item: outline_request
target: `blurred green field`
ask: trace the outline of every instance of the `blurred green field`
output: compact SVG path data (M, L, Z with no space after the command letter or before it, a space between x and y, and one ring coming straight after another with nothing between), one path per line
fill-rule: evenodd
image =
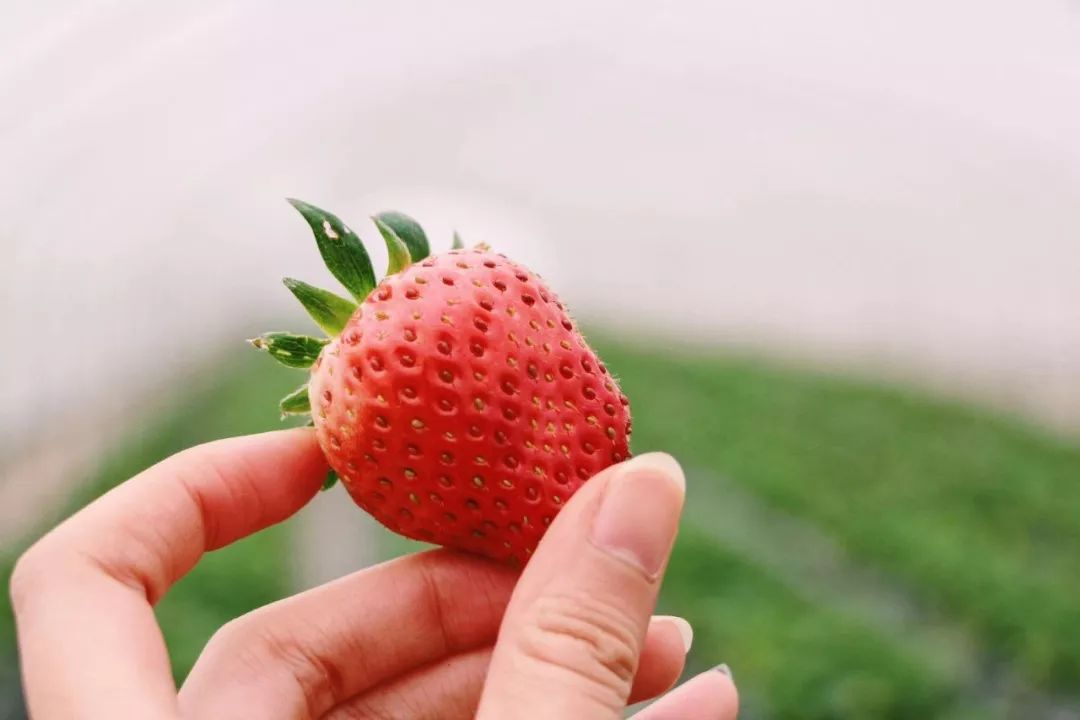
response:
M677 455L688 469L688 513L661 601L663 611L685 615L695 626L694 670L726 660L735 670L748 718L995 718L1080 717L1080 673L1080 446L988 413L873 384L779 368L764 362L689 349L664 351L602 339L596 345L634 403L634 450L664 449ZM149 424L120 445L64 510L65 514L147 465L177 450L208 439L278 427L273 399L296 384L296 376L255 355L216 366L214 383L185 395L173 414ZM158 611L181 679L213 629L237 614L287 594L291 580L288 522L210 556L167 597ZM0 656L11 658L14 645L9 608L0 616ZM8 548L0 565L5 581L18 548ZM823 566L819 545L836 549ZM800 532L819 539L818 544L795 541ZM834 576L816 576L818 567L829 567ZM387 538L386 553L403 546ZM760 508L749 520L741 507Z

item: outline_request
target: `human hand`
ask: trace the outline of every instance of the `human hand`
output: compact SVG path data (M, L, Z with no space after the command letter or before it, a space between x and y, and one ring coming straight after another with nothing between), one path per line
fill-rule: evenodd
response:
M682 474L667 456L649 454L605 471L584 486L556 519L523 575L481 559L436 549L391 561L261 608L227 624L212 639L178 693L152 606L208 552L291 516L317 492L327 466L310 431L301 429L220 441L179 453L108 493L45 536L20 559L11 581L27 704L34 718L404 718L619 718L624 704L662 694L682 672L688 626L676 618L649 618L682 505ZM735 718L737 698L729 677L713 671L699 676L640 713L639 718Z

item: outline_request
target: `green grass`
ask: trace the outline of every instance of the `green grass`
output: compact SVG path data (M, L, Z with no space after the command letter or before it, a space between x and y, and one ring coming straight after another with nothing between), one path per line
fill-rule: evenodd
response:
M712 468L783 509L816 523L862 560L893 573L914 588L928 604L972 626L986 653L1012 662L1035 687L1077 693L1080 687L1080 544L1080 448L1020 424L957 405L843 379L782 370L743 360L643 351L637 346L603 343L603 353L635 404L635 451L662 447L697 465Z
M670 565L664 591L663 606L688 618L695 627L695 655L727 660L734 667L747 716L826 720L832 718L944 718L958 710L957 692L905 650L890 643L887 637L826 607L816 606L799 598L778 581L721 549L701 534L684 530Z
M971 634L975 653L992 665L1002 661L1030 688L1080 695L1080 469L1080 448L1020 424L964 407L866 383L780 369L765 363L714 355L649 351L642 346L603 341L599 348L633 402L636 452L662 448L677 454L688 467L704 467L730 478L741 490L831 536L857 563L882 571L908 589L921 604ZM963 678L941 673L930 659L935 650L846 614L843 609L804 595L788 579L756 565L689 526L678 546L662 601L665 609L687 615L696 627L693 662L698 668L723 660L733 665L751 718L864 718L984 717L991 713L972 700ZM208 439L278 427L273 400L296 383L297 376L254 356L216 368L215 383L186 393L176 409L123 442L71 500L66 513L167 454ZM161 604L159 611L178 677L182 677L213 630L227 619L284 595L289 588L288 523L208 556ZM0 656L13 649L10 612L0 613ZM10 548L0 562L0 576L6 577L17 548Z

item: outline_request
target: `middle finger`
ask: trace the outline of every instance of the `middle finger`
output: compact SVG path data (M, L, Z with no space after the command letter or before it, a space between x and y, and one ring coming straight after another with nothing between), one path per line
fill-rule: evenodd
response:
M338 706L324 716L324 720L464 720L474 718L490 660L491 651L489 647L442 659L382 684ZM655 616L650 624L645 639L640 665L628 701L634 703L655 697L671 687L683 670L687 640L679 626L669 618Z
M518 574L514 570L478 558L437 549L393 560L253 611L227 624L211 639L180 692L181 711L195 717L231 717L240 712L246 717L286 718L318 717L339 703L371 687L440 658L492 644Z

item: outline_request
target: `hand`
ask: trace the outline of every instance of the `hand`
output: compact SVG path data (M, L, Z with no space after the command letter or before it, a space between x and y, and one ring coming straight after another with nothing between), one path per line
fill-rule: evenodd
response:
M677 618L649 618L675 532L683 496L681 471L667 455L646 455L600 474L568 502L520 579L512 570L484 560L442 550L421 553L379 565L257 610L227 624L211 640L178 694L172 680L167 653L151 607L208 552L291 516L316 493L327 468L311 432L303 429L219 441L178 454L106 494L44 537L21 558L11 580L27 703L34 718L377 718L444 719L619 718L624 704L662 694L681 673L690 627ZM640 718L735 718L737 698L729 676L709 671L641 712Z

